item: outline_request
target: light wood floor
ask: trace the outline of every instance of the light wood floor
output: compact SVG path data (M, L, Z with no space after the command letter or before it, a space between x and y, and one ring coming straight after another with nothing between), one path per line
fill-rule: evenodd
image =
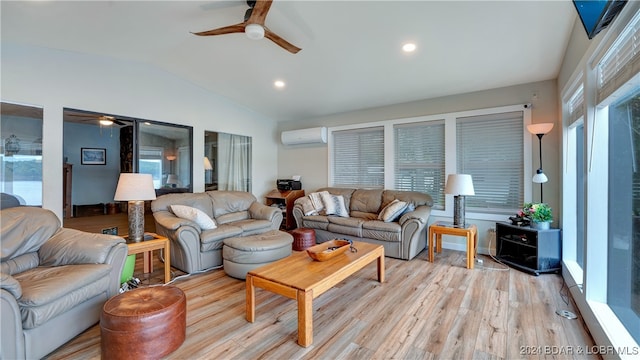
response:
M558 358L563 359L598 359L577 354L578 350L594 344L581 319L569 320L554 314L558 308L577 312L570 299L568 304L563 301L561 276L554 274L532 276L513 269L502 271L487 269L503 267L483 255L484 265L471 270L465 269L466 253L446 250L436 256L435 263L428 263L425 251L410 262L386 258L386 282L381 284L376 281L376 267L373 263L314 300L314 342L309 348L297 346L297 313L296 302L260 289L256 290L256 323L248 323L245 319L245 282L226 276L222 270L214 270L175 281L174 285L185 291L187 298L187 335L182 346L166 358L173 359L520 359ZM97 324L49 355L49 359L100 359L100 330ZM145 283L160 283L163 265L156 260L157 264L151 277ZM142 269L139 261L135 270Z

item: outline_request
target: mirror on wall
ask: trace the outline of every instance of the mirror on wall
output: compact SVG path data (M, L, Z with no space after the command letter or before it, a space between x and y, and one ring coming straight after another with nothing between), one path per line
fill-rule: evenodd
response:
M0 128L1 147L0 156L0 190L3 194L3 207L18 203L22 205L42 206L42 149L43 127L43 109L40 107L1 102Z
M192 128L188 127L129 117L65 108L64 113L63 151L64 161L64 218L107 215L124 211L113 199L120 172L135 172L152 174L157 195L175 192L192 192Z
M251 192L252 180L251 170L252 164L252 137L217 132L205 131L204 167L205 171L205 190L225 190L246 191Z

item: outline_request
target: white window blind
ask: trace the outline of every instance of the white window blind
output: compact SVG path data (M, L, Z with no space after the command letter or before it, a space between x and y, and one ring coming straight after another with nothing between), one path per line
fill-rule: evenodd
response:
M475 196L466 196L466 206L468 211L476 211L486 213L500 213L509 214L521 207L524 198L523 181L523 111L518 111L478 116L456 118L457 173L472 175L475 192Z
M332 182L333 186L342 187L369 188L384 188L384 128L380 126L367 128L338 131L333 131L333 171Z
M583 85L581 84L576 90L569 100L567 104L569 113L569 120L568 124L572 124L579 119L584 116L584 96Z
M431 195L434 201L434 209L444 209L445 160L444 125L444 120L394 125L395 147L395 190L419 191Z
M632 78L640 72L640 13L638 13L630 22L614 43L614 44L598 63L597 67L598 77L598 86L597 103L601 102Z

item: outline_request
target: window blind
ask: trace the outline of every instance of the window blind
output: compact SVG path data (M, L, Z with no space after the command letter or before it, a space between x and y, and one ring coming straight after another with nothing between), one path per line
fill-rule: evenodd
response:
M395 147L395 190L418 191L431 195L434 201L434 209L444 209L445 159L445 147L444 120L394 125Z
M472 175L475 192L475 196L466 196L466 210L487 213L500 213L509 214L520 208L524 199L523 190L523 111L510 112L460 118L456 118L457 173Z
M342 187L371 188L378 188L382 189L384 186L384 128L383 126L339 131L333 131L333 171L332 182L333 186Z
M579 119L584 116L584 96L583 85L581 84L571 97L567 103L568 107L569 115L569 120L568 124L572 124Z
M598 81L598 85L597 102L600 103L640 72L640 13L637 13L609 50L598 63L597 67Z

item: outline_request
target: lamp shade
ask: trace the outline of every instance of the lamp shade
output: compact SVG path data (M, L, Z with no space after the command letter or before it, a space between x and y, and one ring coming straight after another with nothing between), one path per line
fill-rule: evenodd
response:
M544 173L542 169L538 169L532 180L535 183L546 183L548 180L547 176Z
M175 185L179 184L178 176L175 174L169 174L167 177L166 184L170 184L171 185L175 184Z
M546 134L551 131L554 125L553 123L539 123L537 124L533 124L527 125L527 130L532 134Z
M114 198L115 201L129 201L152 200L156 199L156 195L154 187L152 175L148 174L132 173L121 173L119 179Z
M213 170L213 168L211 163L209 159L205 156L204 159L204 170Z
M467 174L449 174L446 182L445 191L446 194L461 195L475 195L475 193L471 175Z

